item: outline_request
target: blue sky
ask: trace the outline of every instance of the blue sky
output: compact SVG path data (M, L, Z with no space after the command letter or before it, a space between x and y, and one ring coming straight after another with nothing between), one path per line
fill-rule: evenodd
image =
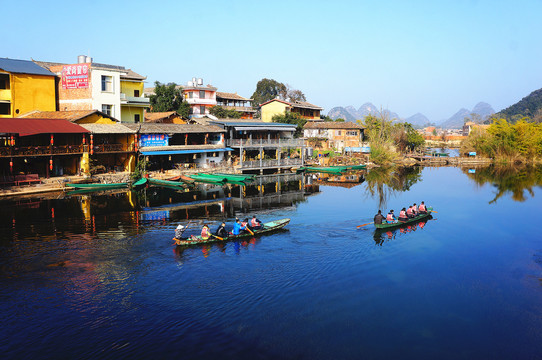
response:
M303 91L308 101L325 108L324 113L334 106L359 106L366 101L396 112L403 118L421 112L433 122L448 118L461 108L471 109L479 101L488 102L498 111L518 101L529 93L542 87L542 1L462 1L278 1L270 2L248 1L100 1L18 1L2 2L4 37L0 49L0 57L75 63L79 54L91 55L95 62L122 65L148 77L149 87L154 81L184 83L193 77L201 77L223 91L251 97L260 78L272 78Z

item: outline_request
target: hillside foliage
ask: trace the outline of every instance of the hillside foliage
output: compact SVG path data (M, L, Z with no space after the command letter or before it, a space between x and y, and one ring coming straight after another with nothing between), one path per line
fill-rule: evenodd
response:
M534 122L542 123L542 88L533 92L526 97L521 100L517 103L503 110L502 110L492 118L497 119L504 118L510 122L514 123L521 120L526 118Z

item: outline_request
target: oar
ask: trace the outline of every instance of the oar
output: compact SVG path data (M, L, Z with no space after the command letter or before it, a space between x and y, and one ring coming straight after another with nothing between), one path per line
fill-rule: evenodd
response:
M216 236L217 235L209 234L215 238L217 238L219 240L223 241L224 239L224 238Z
M248 225L245 227L248 232L252 235L254 235L254 232L253 232L249 229Z
M371 223L361 224L363 225L358 225L357 228L359 228L367 225L374 224L374 222L369 222Z
M437 211L431 210L431 213L439 213Z

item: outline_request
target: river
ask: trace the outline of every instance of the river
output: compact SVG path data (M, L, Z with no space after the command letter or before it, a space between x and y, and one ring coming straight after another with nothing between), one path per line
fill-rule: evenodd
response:
M486 359L539 358L542 353L542 242L538 219L542 203L542 171L534 170L461 169L445 167L395 171L373 170L357 182L342 184L311 177L259 184L246 189L206 187L186 193L150 188L140 193L122 192L90 195L86 194L4 201L0 202L0 350L4 359L69 358L294 359L433 359L482 358ZM196 233L204 221L214 230L220 221L254 215L263 221L292 218L286 229L273 235L219 244L183 248L171 246L175 225L193 220L187 233ZM422 201L435 209L432 219L420 225L391 232L376 232L373 226L355 227L370 222L377 210L398 209Z

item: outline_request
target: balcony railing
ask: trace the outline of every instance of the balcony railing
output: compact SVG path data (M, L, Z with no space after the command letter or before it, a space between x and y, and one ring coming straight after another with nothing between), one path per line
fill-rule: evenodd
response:
M233 147L287 147L303 147L303 139L227 139L227 145Z
M80 154L89 150L88 145L64 145L62 146L47 146L5 147L0 147L0 157L13 156L29 156L52 155ZM120 144L102 144L93 146L94 153L123 152L128 152L135 151L133 144L126 145Z
M254 160L244 161L240 164L242 169L252 169L273 168L293 166L302 166L302 159L273 159L271 160Z

